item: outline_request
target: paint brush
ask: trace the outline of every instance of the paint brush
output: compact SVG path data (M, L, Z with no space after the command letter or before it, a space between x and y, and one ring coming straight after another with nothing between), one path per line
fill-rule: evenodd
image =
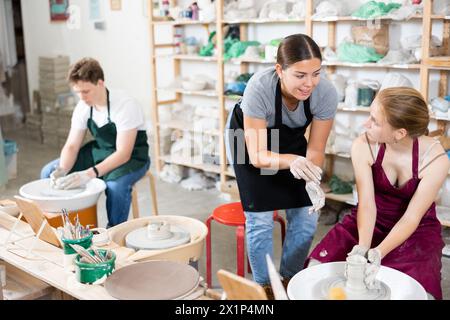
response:
M81 246L80 245L72 244L69 245L81 256L87 259L92 263L96 264L97 263L102 263L103 261L97 257L96 258L95 252L93 256L88 250L87 250Z
M73 239L73 237L71 225L68 215L68 213L66 209L62 209L62 218L63 222L64 238L69 239Z

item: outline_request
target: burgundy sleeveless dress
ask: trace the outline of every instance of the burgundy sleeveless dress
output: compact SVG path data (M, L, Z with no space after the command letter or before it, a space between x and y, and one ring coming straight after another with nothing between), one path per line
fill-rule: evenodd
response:
M380 264L393 268L409 275L418 281L425 289L429 293L436 299L442 300L441 277L441 258L444 245L441 234L441 226L436 216L436 208L434 202L423 217L417 229L406 241L383 258ZM383 143L380 148L376 161L372 166L377 214L371 248L375 247L381 243L405 212L417 188L420 181L418 177L418 163L419 153L418 140L415 139L413 145L412 170L414 176L399 188L393 186L388 179L382 167L382 163L386 147ZM335 226L314 249L306 261L304 266L308 264L310 257L323 263L327 262L344 261L354 245L358 244L358 234L356 218L357 208L355 207L350 214L344 217L343 221Z

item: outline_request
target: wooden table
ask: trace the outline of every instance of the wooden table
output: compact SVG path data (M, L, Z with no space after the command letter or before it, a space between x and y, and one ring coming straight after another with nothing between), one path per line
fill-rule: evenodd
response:
M9 231L7 228L13 220L8 223L4 219L0 219L0 259L17 268L29 275L46 283L71 297L82 300L109 300L114 299L102 285L90 285L82 284L77 281L73 272L66 271L63 266L63 250L38 239L37 243L33 251L46 258L47 260L32 256L25 258L26 250L17 247L11 244L6 247L3 244L8 237ZM114 250L117 256L116 269L130 263L125 262L127 251ZM209 295L204 293L204 288L200 288L187 298L190 299L207 299ZM19 232L25 235L29 235L34 234L29 225L21 221L18 228ZM30 246L35 237L20 241L21 245ZM59 297L64 299L64 294Z
M63 265L63 250L40 240L39 239L33 251L47 258L49 261L38 258L31 255L30 258L25 258L20 255L25 256L26 250L18 248L13 245L8 245L9 251L4 245L0 246L0 259L36 278L65 293L77 299L90 300L103 300L114 299L108 293L104 287L99 285L85 285L77 282L74 273L66 271L63 267L56 264ZM4 243L9 233L10 232L0 225L0 243ZM20 228L22 233L30 234L32 231L30 227L26 232L27 225L23 224ZM33 238L29 238L21 241L24 246L31 245Z

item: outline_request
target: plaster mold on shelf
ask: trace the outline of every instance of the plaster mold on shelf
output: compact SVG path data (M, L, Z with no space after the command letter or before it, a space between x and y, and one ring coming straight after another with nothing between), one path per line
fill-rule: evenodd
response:
M234 1L229 3L225 5L224 12L224 20L231 20L250 19L257 18L258 14L255 8L255 0L240 0Z

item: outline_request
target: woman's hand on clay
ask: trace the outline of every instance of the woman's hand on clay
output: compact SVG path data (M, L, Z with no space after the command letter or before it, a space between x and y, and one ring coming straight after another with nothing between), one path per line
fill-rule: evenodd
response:
M359 255L365 257L367 252L370 249L366 247L358 244L357 243L347 255L347 256L351 257L349 256Z
M368 262L365 271L365 276L364 281L368 289L379 289L379 282L375 281L376 276L380 268L381 264L381 253L379 249L375 248L374 249L370 249L368 252Z
M73 173L67 176L60 178L56 181L56 187L60 189L65 190L75 189L85 185L92 179L94 178L91 174L89 169L82 171Z
M322 173L322 169L314 164L309 160L302 156L298 156L290 165L290 171L294 176L295 178L299 179L303 179L307 182L312 181L319 185L320 183Z
M65 176L66 176L67 172L66 170L60 167L56 167L56 168L50 175L50 183L51 187L55 187L57 179L61 178Z

